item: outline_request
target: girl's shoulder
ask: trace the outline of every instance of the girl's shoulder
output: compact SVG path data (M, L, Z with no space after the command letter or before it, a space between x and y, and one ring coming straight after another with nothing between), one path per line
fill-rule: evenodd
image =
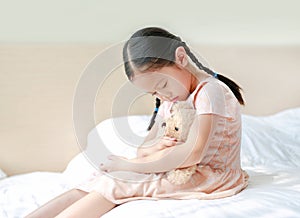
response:
M191 94L188 99L188 100L192 102L198 114L217 114L225 117L234 118L240 113L240 104L231 90L226 84L219 80L213 77L208 77L199 83L195 90Z
M212 77L208 77L200 82L199 83L195 89L190 95L189 98L196 98L199 92L209 92L212 94L220 94L228 92L231 92L230 88L223 82L222 81L211 76Z

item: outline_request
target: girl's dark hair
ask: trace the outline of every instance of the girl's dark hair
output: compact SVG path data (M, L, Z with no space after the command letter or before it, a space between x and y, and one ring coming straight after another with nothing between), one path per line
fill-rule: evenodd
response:
M175 52L178 46L183 46L187 54L190 58L198 67L200 69L213 76L215 76L215 72L201 64L196 57L191 51L189 47L182 41L180 37L176 36L165 30L161 28L157 27L148 27L136 31L124 45L123 50L123 57L125 72L129 80L132 80L134 75L134 68L142 72L148 70L152 70L159 69L165 66L175 65ZM216 78L225 83L231 90L241 105L244 105L244 101L241 92L242 88L230 79L218 73ZM150 130L154 124L158 109L160 105L160 99L156 98L156 107L153 114L148 130Z
M154 125L156 116L158 111L159 105L160 107L161 102L159 98L156 98L155 109L152 116L150 123L147 129L149 131L152 127Z

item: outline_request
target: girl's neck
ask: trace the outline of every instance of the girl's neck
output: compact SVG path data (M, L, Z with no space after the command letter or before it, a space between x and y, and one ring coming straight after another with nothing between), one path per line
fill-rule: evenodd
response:
M192 93L196 88L199 83L204 80L211 76L209 74L195 66L190 63L189 63L186 68L187 71L189 71L191 77L190 81L190 93Z

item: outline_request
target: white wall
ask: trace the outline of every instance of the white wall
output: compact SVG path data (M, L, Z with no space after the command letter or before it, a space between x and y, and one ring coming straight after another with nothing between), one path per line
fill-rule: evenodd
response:
M137 0L126 1L116 0L105 1L97 0L23 0L0 0L0 43L29 42L62 42L115 43L126 39L137 29L147 26L161 26L180 36L185 40L200 43L233 44L300 44L300 1L294 0L247 0L218 0L188 0L184 1L156 0L147 1Z

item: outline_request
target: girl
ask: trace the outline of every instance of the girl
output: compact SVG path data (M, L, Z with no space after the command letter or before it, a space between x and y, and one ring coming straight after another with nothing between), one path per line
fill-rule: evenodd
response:
M138 150L136 158L129 160L123 157L111 156L108 161L100 166L101 171L94 175L83 184L59 196L27 216L28 217L74 217L99 217L119 204L138 199L160 199L164 198L179 199L213 199L231 196L241 191L248 185L248 174L240 168L241 120L240 104L245 105L240 91L241 89L236 83L222 75L216 73L201 64L187 46L180 38L161 28L149 27L136 31L125 44L123 50L123 55L125 71L128 78L134 85L156 96L156 107L149 128L149 133L143 144ZM159 132L161 126L160 117L167 118L170 114L170 108L175 101L189 101L195 107L197 115L191 127L187 140L181 144L170 138L160 137ZM187 183L175 186L166 179L166 172L176 168L188 167L193 165L197 165L196 171Z

